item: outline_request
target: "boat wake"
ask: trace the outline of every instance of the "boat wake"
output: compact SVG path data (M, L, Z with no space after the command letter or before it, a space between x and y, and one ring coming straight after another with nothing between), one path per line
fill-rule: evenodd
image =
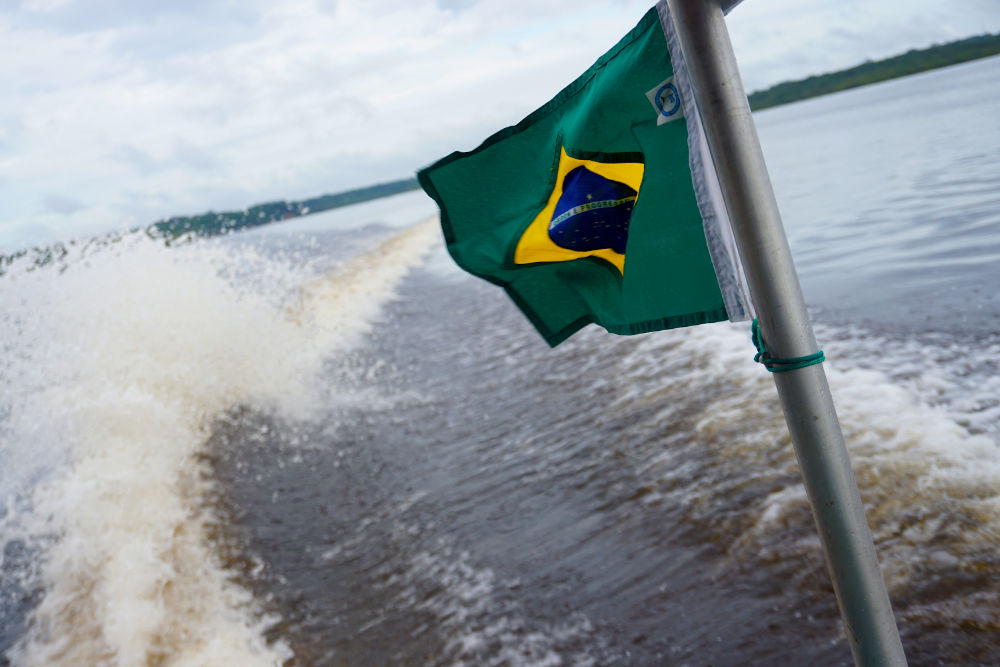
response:
M287 645L264 640L264 631L276 619L260 616L249 593L234 583L212 546L213 511L205 501L213 486L204 466L204 447L214 417L242 405L303 419L317 408L326 392L317 380L325 358L344 353L363 340L399 282L439 237L434 220L428 220L376 244L347 262L331 267L317 260L302 263L223 240L170 249L138 236L84 257L62 261L60 267L8 267L0 317L11 335L5 344L0 409L3 458L8 462L0 476L6 507L0 514L4 560L0 590L6 605L30 609L19 639L6 655L15 664L277 664L291 656ZM244 280L249 266L255 269L254 281Z

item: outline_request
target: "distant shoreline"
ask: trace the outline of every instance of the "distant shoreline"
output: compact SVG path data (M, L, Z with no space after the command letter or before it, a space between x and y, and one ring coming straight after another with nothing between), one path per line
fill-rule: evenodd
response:
M986 34L917 50L911 50L903 54L876 61L869 61L853 67L838 71L780 83L764 90L753 92L748 97L751 109L755 111L845 90L1000 54L1000 34Z
M33 266L42 266L62 261L69 253L71 247L91 248L115 243L128 234L143 233L168 245L198 237L208 238L332 209L399 194L420 188L416 178L412 177L337 193L323 195L306 200L289 202L281 200L258 204L239 211L209 212L194 216L176 216L156 222L144 227L133 228L127 232L111 232L85 240L58 241L46 246L39 246L6 254L0 253L0 277L19 258L30 256Z
M332 194L326 194L305 200L288 202L281 200L255 205L241 211L210 212L196 216L177 216L154 223L146 229L150 235L167 239L168 243L173 239L190 234L207 237L228 233L237 230L302 216L398 194L419 188L417 179L412 177Z

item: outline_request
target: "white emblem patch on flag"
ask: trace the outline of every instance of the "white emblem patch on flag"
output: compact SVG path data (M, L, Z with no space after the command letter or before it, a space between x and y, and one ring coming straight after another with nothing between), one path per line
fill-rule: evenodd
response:
M670 77L645 94L647 98L657 112L657 125L661 125L684 116L679 92L673 81L673 77Z

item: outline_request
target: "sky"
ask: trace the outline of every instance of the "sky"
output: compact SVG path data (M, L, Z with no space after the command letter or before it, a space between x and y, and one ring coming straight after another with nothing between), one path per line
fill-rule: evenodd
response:
M169 216L238 209L276 199L296 200L406 177L452 150L469 150L498 129L516 123L574 79L636 23L653 0L59 0L0 0L0 253L144 225ZM743 0L726 19L747 91L975 34L1000 32L1000 0Z

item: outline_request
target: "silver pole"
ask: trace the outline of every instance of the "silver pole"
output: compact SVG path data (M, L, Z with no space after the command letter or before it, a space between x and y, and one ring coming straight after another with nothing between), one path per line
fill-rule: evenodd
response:
M725 23L720 0L666 0L675 25L726 202L751 293L769 351L777 359L813 355L818 349L799 285ZM812 508L856 665L906 665L906 661L861 500L822 365L773 374Z

